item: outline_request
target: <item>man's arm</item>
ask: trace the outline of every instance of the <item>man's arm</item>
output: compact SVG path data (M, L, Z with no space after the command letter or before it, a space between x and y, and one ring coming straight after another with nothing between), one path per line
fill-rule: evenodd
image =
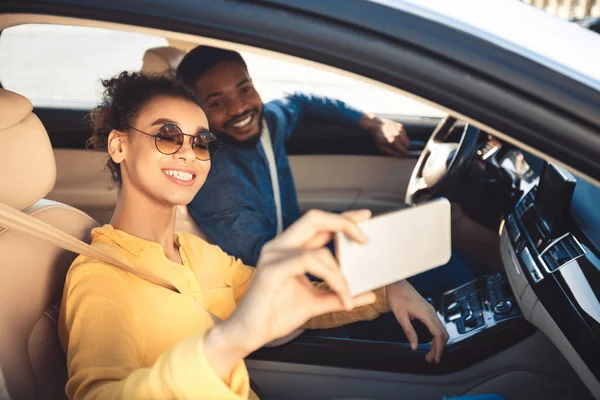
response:
M285 127L284 131L285 139L289 137L303 118L312 118L358 126L363 114L360 110L354 108L341 101L329 98L298 92L287 96L282 99L272 101L269 104L278 115L278 117L283 119L285 123Z
M372 114L365 113L341 101L329 98L297 92L280 100L273 101L269 104L280 120L284 122L283 127L284 141L289 137L303 118L317 119L356 126L372 135L379 149L388 154L401 158L408 154L409 140L403 125L391 120L379 118Z

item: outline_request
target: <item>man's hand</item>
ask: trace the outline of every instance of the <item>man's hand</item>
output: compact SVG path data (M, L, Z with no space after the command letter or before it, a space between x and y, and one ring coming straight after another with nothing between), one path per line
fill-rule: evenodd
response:
M380 150L397 158L402 158L408 156L409 143L410 141L402 124L388 119L381 119L371 114L364 114L360 121L359 126L371 134L375 140L376 144Z
M426 361L439 363L441 358L442 353L449 338L449 336L444 326L438 317L435 309L406 281L400 281L386 287L386 292L389 304L395 316L402 327L410 343L413 350L416 350L418 345L418 337L410 321L416 319L420 320L429 330L433 337L431 344L431 350L426 356Z

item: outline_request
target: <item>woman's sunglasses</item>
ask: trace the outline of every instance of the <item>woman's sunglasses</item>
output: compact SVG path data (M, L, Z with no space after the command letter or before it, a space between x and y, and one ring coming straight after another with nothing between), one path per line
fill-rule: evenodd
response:
M201 161L208 161L214 157L219 147L219 142L215 135L208 131L202 131L195 135L185 134L176 124L165 124L159 128L157 132L153 135L142 131L131 126L127 125L127 127L141 133L154 138L155 146L160 153L167 155L172 155L179 151L183 145L185 136L192 137L192 148L197 159Z

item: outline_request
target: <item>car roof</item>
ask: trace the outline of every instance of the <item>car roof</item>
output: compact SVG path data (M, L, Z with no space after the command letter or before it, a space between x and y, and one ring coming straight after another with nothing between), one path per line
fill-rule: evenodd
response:
M596 33L583 29L575 24L557 17L549 13L519 1L509 0L456 0L452 1L440 0L369 0L452 28L482 39L550 68L600 91L600 36Z

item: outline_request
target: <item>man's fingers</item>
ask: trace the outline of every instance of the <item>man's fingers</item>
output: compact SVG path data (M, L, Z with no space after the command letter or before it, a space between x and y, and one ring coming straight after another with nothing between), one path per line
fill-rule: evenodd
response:
M433 342L432 342L431 346L431 350L427 353L425 358L426 362L431 363L433 363L435 360L435 346Z
M396 141L391 145L403 155L405 156L408 155L408 147L399 141Z
M404 157L409 154L406 152L404 153L397 149L392 145L383 145L379 147L383 152L397 158L404 158Z
M416 350L418 345L418 336L412 324L408 315L402 311L397 314L395 313L396 317L404 332L411 346L411 350Z
M395 157L399 158L403 156L395 149L390 145L383 145L379 144L379 149L383 152L394 157Z
M392 143L397 140L398 140L398 136L400 136L400 132L397 130L392 130L385 133L385 139L386 139L388 143Z
M408 148L410 144L410 140L406 131L403 126L401 128L399 131L399 135L400 139L407 148Z
M407 148L410 144L410 140L407 134L405 127L400 123L396 123L396 128L397 136L398 136L397 140L401 141Z
M429 330L433 337L432 344L432 349L434 356L435 361L438 363L440 362L442 353L448 340L448 336L445 330L436 315L429 314L425 317L420 319L423 323Z

